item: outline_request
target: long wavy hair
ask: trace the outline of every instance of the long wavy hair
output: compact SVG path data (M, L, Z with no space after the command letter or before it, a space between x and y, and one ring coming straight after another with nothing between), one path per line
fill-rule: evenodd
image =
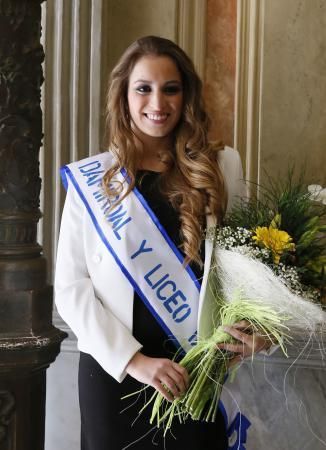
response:
M206 222L206 214L213 214L219 223L224 215L226 207L226 193L223 178L217 160L217 152L223 148L222 144L209 145L207 137L209 120L203 105L202 92L202 83L195 70L193 63L183 50L170 40L154 36L147 36L137 40L128 47L111 73L107 97L106 112L105 143L110 152L114 154L116 162L107 172L104 177L105 189L110 198L115 198L122 193L123 186L110 182L121 168L125 168L130 179L130 183L119 201L129 194L135 185L135 177L137 170L137 163L142 160L143 150L132 129L127 97L130 74L138 60L144 56L166 56L172 59L180 72L183 91L183 111L179 122L173 132L173 147L169 154L161 157L167 168L161 175L161 190L172 205L179 212L181 232L182 249L185 255L185 264L194 261L201 265L200 249Z

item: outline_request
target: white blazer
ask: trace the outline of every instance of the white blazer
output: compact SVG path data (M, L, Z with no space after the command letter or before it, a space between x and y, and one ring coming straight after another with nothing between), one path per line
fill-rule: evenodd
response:
M59 313L78 338L78 348L82 351L92 355L103 368L107 372L120 383L126 375L125 369L130 359L142 346L132 335L133 304L134 292L132 287L100 239L84 206L73 186L69 185L63 211L58 246L55 279L55 301ZM226 146L219 154L219 161L228 191L228 210L237 196L245 194L241 161L238 152ZM206 291L207 279L212 253L212 244L207 240L205 246L205 256L204 273L199 302L198 329L205 328L206 308L202 307ZM207 226L214 225L212 219L208 219Z

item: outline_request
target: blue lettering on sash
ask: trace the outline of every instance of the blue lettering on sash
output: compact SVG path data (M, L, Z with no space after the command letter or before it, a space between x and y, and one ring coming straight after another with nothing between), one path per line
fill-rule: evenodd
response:
M153 284L150 278L156 272L162 267L162 264L159 264L156 266L149 272L144 277L146 282L151 286L153 290L157 288L160 284L170 276L168 273L164 275L160 278Z
M120 196L120 194L117 194L115 198L112 200L112 204L116 203L118 200ZM109 185L110 189L114 190L112 189L114 189L114 184L111 182Z
M179 303L178 300L178 298L185 302L186 300L186 298L183 293L179 290L175 292L165 301L164 300L164 305L166 308L171 314L172 310L172 307L171 309L170 303L172 303L176 305Z
M119 232L133 219L128 215L128 211L122 202L117 206L114 204L119 200L120 194L119 192L113 200L106 193L102 186L102 179L104 171L100 161L93 161L78 167L81 175L86 178L86 184L89 189L89 193L100 208L105 219L111 223L114 234L118 240L123 239ZM144 275L144 280L150 287L157 302L162 305L175 323L180 323L187 319L191 314L192 310L184 293L178 287L172 276L163 268L161 262ZM143 239L130 258L132 260L143 254L152 252L155 250L148 244L147 239ZM196 332L188 338L188 342L193 345L196 339ZM112 181L109 188L113 189Z
M103 202L103 203L100 208L102 209L105 216L109 210L110 209L112 204L110 200L107 195L102 191L104 190L98 190L92 193L97 203L99 203Z
M193 346L195 346L197 342L197 330L193 335L188 338L188 342Z
M103 190L93 191L93 195L98 203L99 202L100 202L107 199L108 198L106 194L105 194Z
M118 231L133 219L131 217L127 217L123 222L122 220L123 218L127 212L126 210L122 212L121 213L123 206L121 203L116 210L107 215L107 220L112 223L113 229L113 231L118 240L121 240L121 237Z
M167 296L168 295L162 295L162 291L168 286L170 286L172 290L172 294L173 293L175 292L177 287L176 286L175 282L171 280L168 280L161 284L156 293L158 298L161 300L166 300ZM172 312L172 310L168 308L166 309L170 312ZM165 303L164 304L166 307Z
M87 177L87 184L88 186L92 186L95 184L99 183L102 179L102 174L104 173L104 169L100 171L87 173L83 174L83 175Z
M93 171L98 169L101 167L101 163L98 161L95 161L88 163L84 165L78 167L81 173L86 173L90 171Z
M175 322L179 323L183 321L190 315L191 311L191 307L187 304L183 304L177 308L173 313L172 317L175 321ZM180 317L180 312L183 311L184 311L182 315Z
M99 170L97 170L101 168L101 163L98 161L94 161L78 167L83 176L87 177L87 181L86 182L88 186L92 186L95 184L100 182L102 178L102 174L105 172L103 169Z
M153 250L153 248L149 247L145 248L147 240L145 238L141 243L140 247L132 256L131 254L131 259L134 259L142 253L152 252Z
M162 284L163 281L167 279L170 275L168 274L166 274L158 280L153 286L152 284L152 289L157 289L155 288Z
M163 304L167 311L172 315L172 319L177 323L184 321L191 313L191 307L186 302L187 299L181 290L177 289L177 285L173 280L169 279L170 275L166 273L162 276L160 272L159 272L162 267L162 264L158 264L150 270L144 277L147 284L154 290L156 290L156 296L158 300L163 301Z
M150 278L156 271L162 267L162 264L158 264L146 274L144 278L148 285L154 289L153 284ZM170 275L167 274L167 276L165 276L166 278Z
M104 212L105 217L106 216L110 209L112 205L111 204L109 200L108 202L106 202L104 206L103 205L101 209L104 209L103 214Z

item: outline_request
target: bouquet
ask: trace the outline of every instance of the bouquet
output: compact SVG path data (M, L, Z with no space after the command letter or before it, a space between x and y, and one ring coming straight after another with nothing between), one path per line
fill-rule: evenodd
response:
M155 393L143 409L152 403L151 423L164 427L166 433L171 427L173 420L185 421L189 416L195 420L214 421L223 384L228 371L228 363L232 355L218 348L218 344L232 342L233 338L222 329L244 319L249 323L253 332L263 335L272 344L278 344L286 356L288 346L297 331L308 333L307 339L326 324L326 315L323 311L326 257L324 252L325 230L323 223L326 208L317 202L315 192L308 191L301 179L295 183L291 172L285 184L271 181L268 189L260 188L260 196L251 200L240 199L227 218L224 226L207 230L207 236L215 246L205 299L212 313L211 332L202 336L199 329L198 343L178 362L188 370L190 384L186 394L170 403L159 393Z

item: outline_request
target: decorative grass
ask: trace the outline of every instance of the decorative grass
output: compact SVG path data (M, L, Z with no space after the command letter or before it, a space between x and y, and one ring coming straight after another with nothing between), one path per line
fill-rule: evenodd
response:
M155 392L140 412L152 404L152 412L150 423L164 428L164 436L171 428L174 420L178 420L182 423L188 419L215 422L220 397L224 381L228 371L228 362L233 355L218 348L218 344L235 342L233 338L223 330L223 326L229 326L242 320L248 321L253 331L265 336L271 343L278 343L286 356L285 342L288 338L286 324L286 317L281 318L279 314L275 313L272 308L259 302L243 298L240 291L231 303L225 303L216 288L214 296L216 300L217 324L209 339L199 339L196 345L191 348L179 362L181 366L185 367L189 375L189 387L187 391L182 397L176 398L171 402L167 401L160 392Z

